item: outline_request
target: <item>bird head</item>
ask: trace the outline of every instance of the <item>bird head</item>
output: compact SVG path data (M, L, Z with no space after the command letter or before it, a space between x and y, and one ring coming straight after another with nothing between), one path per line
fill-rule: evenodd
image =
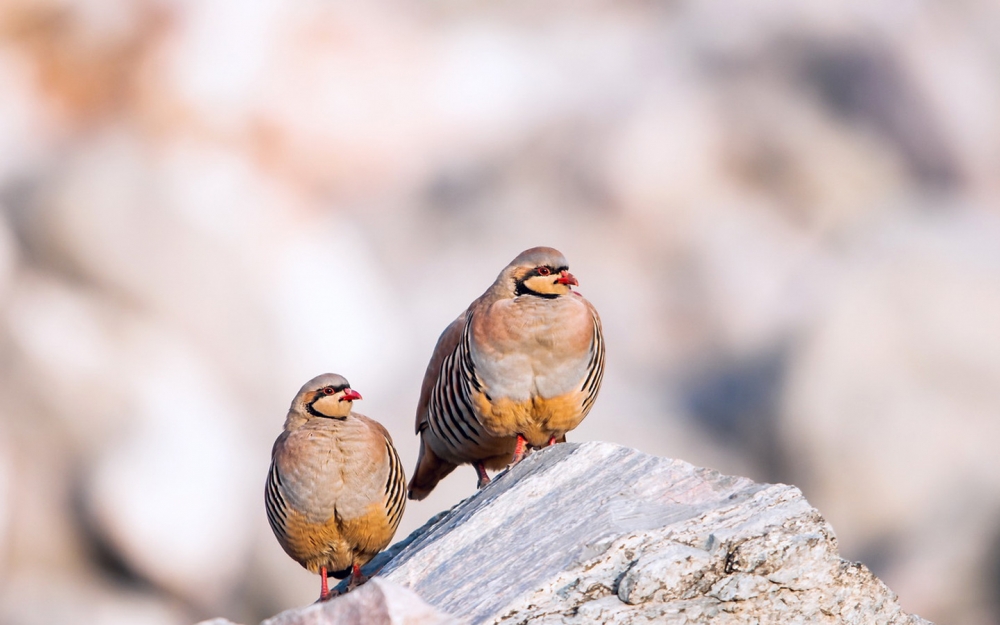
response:
M552 299L572 292L571 286L578 285L577 279L568 271L568 263L563 255L556 249L545 247L536 247L523 252L509 264L505 272L509 273L509 280L513 281L514 296L526 295Z
M315 417L344 419L350 414L354 400L359 400L363 398L358 392L351 388L349 383L344 377L337 374L324 374L312 379L303 386L296 398L296 402L300 402L304 410Z

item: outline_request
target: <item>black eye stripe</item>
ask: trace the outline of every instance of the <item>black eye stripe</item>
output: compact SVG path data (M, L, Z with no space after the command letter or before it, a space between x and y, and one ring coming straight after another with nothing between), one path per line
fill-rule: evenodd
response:
M528 287L525 282L533 277L558 278L563 271L568 271L568 266L564 265L554 268L549 265L540 265L528 271L520 278L514 280L514 295L518 297L524 295L528 294L548 299L553 299L559 297L559 293L540 293L533 290ZM538 270L544 267L550 271L549 275L542 276Z
M327 385L317 390L316 393L319 396L328 396L326 392L327 389L332 389L333 392L328 395L330 395L338 393L350 388L350 384L342 384L340 385Z
M541 275L538 271L543 268L548 269L550 273L549 275L555 275L560 273L563 271L568 271L568 266L564 265L556 268L554 268L548 265L543 265L545 266L540 266L533 269L525 275L525 279L529 278L533 276L537 276Z

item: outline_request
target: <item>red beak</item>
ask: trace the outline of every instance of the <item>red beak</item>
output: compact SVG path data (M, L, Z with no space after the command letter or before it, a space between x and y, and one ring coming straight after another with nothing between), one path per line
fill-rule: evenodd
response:
M346 401L361 400L362 396L356 391L350 388L346 388L341 401Z
M560 277L556 281L557 283L567 285L577 285L579 284L576 278L566 270L560 271Z

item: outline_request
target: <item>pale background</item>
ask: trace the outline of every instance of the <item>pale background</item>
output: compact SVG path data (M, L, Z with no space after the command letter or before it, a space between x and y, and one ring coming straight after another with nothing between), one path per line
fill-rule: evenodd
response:
M569 440L607 440L761 480L796 483L834 526L845 557L863 560L899 594L904 608L945 624L1000 623L1000 5L990 1L800 2L515 2L272 0L3 0L0 17L0 623L185 624L215 614L248 623L316 598L319 582L283 554L267 527L261 494L271 446L293 394L306 379L325 371L342 372L366 398L355 407L387 425L410 472L417 446L411 429L420 380L437 335L521 249L543 243L564 251L584 293L602 313L609 350L605 385L591 415ZM398 538L474 490L474 472L464 466L423 503L409 505Z

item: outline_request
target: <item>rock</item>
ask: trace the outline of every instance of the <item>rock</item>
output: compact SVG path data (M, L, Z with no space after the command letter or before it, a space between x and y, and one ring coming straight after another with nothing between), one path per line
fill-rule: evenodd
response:
M863 565L840 559L833 529L794 486L758 483L608 443L562 444L536 452L471 498L441 514L373 560L365 570L367 575L381 569L374 582L346 596L362 599L361 592L384 591L384 580L405 586L442 611L473 623L644 623L650 619L675 622L796 622L916 624L927 622L902 611L895 595ZM305 622L290 615L321 608L311 607L266 621L271 625Z
M308 607L289 610L263 622L262 625L326 625L363 623L370 625L456 625L458 621L427 604L413 592L393 582L380 578L375 578L352 592L323 603L316 603ZM226 625L223 623L214 623L214 625Z

